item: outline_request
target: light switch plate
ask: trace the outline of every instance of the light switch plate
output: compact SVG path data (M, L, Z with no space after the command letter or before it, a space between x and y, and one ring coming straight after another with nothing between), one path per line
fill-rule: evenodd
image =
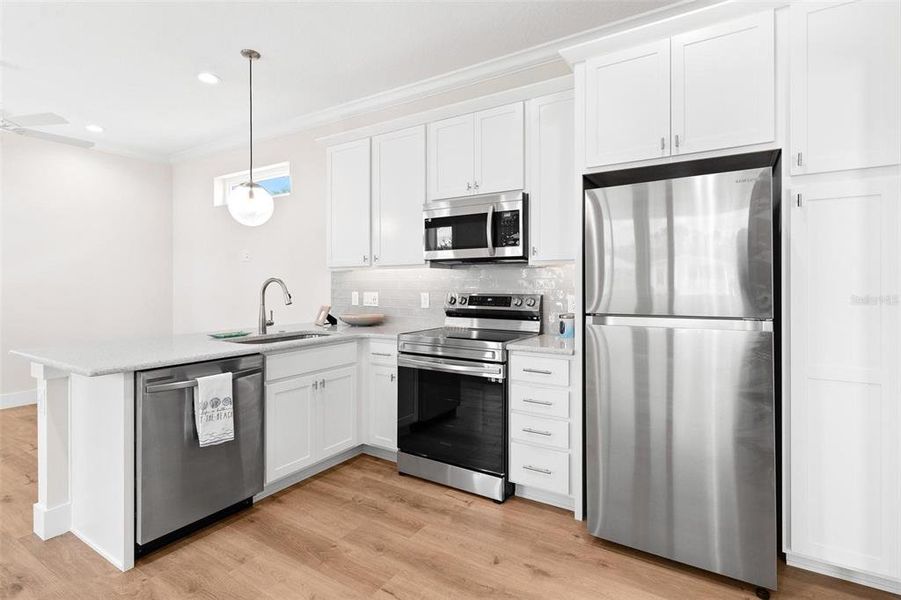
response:
M421 308L425 309L429 308L430 304L430 297L428 292L420 292L420 304Z
M359 296L359 292L357 291L352 291L352 297L351 301L352 305L357 306L358 306L360 301Z
M378 292L368 292L364 291L363 296L363 302L364 306L372 306L377 307L379 304Z

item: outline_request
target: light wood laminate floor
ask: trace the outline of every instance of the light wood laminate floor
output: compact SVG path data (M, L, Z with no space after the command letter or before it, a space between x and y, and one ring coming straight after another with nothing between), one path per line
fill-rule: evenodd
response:
M595 539L566 511L515 498L501 505L468 494L396 474L394 464L366 456L359 457L267 499L244 511L138 561L134 570L122 574L70 533L42 543L32 532L32 504L36 498L36 415L34 406L0 410L0 598L276 599L303 598L445 599L484 598L531 599L723 599L755 597L752 587ZM779 598L887 598L891 596L864 587L781 565Z

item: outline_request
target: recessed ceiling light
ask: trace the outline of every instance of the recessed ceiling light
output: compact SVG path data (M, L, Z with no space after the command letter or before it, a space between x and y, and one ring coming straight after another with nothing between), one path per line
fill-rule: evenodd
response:
M197 75L198 80L203 83L211 85L215 85L220 82L220 78L212 73L206 72L202 72Z
M86 130L93 133L101 133L105 130L100 126L95 124L89 124L85 126Z

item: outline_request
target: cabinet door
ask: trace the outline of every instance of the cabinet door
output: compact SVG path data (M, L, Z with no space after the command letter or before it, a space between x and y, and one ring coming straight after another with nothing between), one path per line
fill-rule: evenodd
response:
M329 267L345 267L364 266L370 264L370 140L366 139L327 148L327 191L328 201L327 232L328 244L327 261Z
M531 255L532 261L559 260L573 260L579 235L578 229L580 221L577 217L578 195L574 169L574 95L572 90L531 100L529 104L530 129L529 196Z
M799 2L791 4L791 173L800 174L868 167L901 163L901 5L897 2L860 1L840 3L817 3Z
M467 196L473 194L474 140L473 115L469 114L428 124L427 137L428 171L428 196L430 200Z
M318 377L310 376L301 376L266 385L265 426L265 481L267 485L281 478L294 473L313 463L315 459L314 448L313 406L315 394L314 385Z
M357 388L356 367L346 367L327 371L319 376L319 393L317 399L317 422L320 434L320 444L317 460L327 458L356 445L356 422Z
M479 112L474 115L475 146L474 177L473 190L475 194L485 194L524 189L524 107L522 102L516 103Z
M672 38L672 119L673 153L698 152L773 141L775 137L775 84L774 17L773 10L680 35Z
M670 151L670 40L666 40L590 59L586 63L586 166L591 167L668 156Z
M423 206L426 201L426 167L425 126L418 126L372 138L372 207L373 265L380 266L415 265L424 263L423 236Z
M393 451L397 449L396 439L397 433L397 376L395 367L386 365L372 365L370 372L369 391L369 430L368 443Z
M899 180L873 179L814 185L792 190L801 194L802 207L792 204L791 304L790 503L790 551L846 568L897 577L901 574L901 491L898 431L901 399L899 341L901 334L899 283L901 279L901 217L898 206L901 199Z

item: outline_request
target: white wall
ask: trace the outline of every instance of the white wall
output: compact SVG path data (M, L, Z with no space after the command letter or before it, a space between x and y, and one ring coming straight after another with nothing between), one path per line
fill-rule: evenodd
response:
M171 170L169 166L7 134L0 134L0 179L0 374L0 393L6 394L34 388L27 361L9 354L11 348L32 348L87 339L105 339L170 333L172 325L172 240Z
M274 310L276 323L299 323L312 321L320 305L330 303L330 273L326 266L325 212L326 176L325 147L314 140L318 137L388 120L566 74L566 65L551 64L351 119L323 128L255 142L254 159L256 167L290 160L294 192L289 196L275 199L275 214L269 222L257 228L244 227L232 221L226 207L212 207L212 181L214 177L248 168L246 147L173 164L174 278L174 329L176 333L207 331L235 327L254 327L257 320L260 284L269 276L283 277L294 297L293 306L285 306L279 291L270 288L266 306ZM241 256L246 249L251 259L245 263Z

